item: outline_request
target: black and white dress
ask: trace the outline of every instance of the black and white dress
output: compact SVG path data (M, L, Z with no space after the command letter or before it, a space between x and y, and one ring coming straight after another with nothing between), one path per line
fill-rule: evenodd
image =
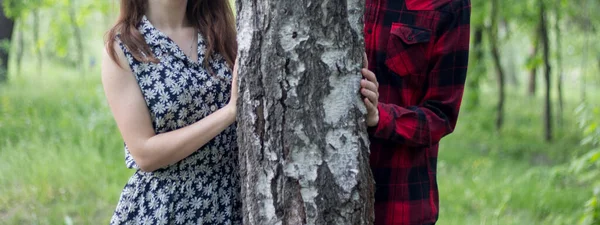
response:
M139 169L125 145L125 160L128 168L137 170L122 191L119 202L110 223L117 224L241 224L239 176L237 162L237 152L234 126L230 126L211 141L184 160L154 172L144 172ZM157 134L181 128L198 121L226 105L230 99L231 71L221 55L215 54L209 64L213 71L212 75L202 66L206 46L201 34L198 34L198 61L193 61L167 36L157 29L144 17L138 28L160 63L142 63L134 59L129 49L121 43L119 47L123 50L141 90L151 115L153 126Z

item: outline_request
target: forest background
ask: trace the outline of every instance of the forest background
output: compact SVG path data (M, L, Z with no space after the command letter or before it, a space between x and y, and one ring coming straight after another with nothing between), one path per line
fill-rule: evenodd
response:
M441 142L438 169L441 208L439 225L488 224L566 224L600 224L600 60L599 28L600 24L600 2L593 0L472 0L470 65L463 105L456 131ZM0 0L0 224L89 224L108 223L123 187L132 172L124 167L123 144L105 100L100 80L100 64L104 34L114 21L118 12L118 1L70 0Z

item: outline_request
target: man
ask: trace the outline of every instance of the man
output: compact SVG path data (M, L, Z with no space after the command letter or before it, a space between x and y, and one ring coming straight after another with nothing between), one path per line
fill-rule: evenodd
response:
M375 202L375 225L431 225L436 223L439 215L438 192L436 178L438 147L441 138L451 133L455 127L460 107L467 70L470 28L469 28L471 9L470 0L366 0L365 23L365 38L368 69L362 70L365 79L361 81L361 92L368 110L367 123L372 144L370 162L376 183Z

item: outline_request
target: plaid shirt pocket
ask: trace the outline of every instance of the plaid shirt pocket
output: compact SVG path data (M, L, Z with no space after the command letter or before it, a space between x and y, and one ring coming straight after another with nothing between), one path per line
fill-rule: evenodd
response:
M428 29L409 25L401 23L392 23L387 49L387 57L385 63L388 68L399 76L416 75L424 75L427 68L427 58L426 56L428 47L431 37L431 31Z

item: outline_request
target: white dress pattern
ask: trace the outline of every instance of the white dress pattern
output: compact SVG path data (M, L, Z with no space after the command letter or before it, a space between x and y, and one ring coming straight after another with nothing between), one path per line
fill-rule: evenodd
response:
M235 126L232 125L204 146L188 157L177 163L153 172L140 171L125 144L125 159L127 167L136 170L122 191L119 202L109 224L225 224L229 225L242 223L238 166ZM144 17L138 27L155 56L159 59L161 63L142 63L134 59L127 47L120 43L135 77L138 83L150 112L154 129L157 134L179 129L198 121L226 105L230 97L231 79L231 72L222 55L214 54L213 59L209 64L213 72L212 76L202 65L206 46L202 36L198 33L198 61L193 61L167 36L157 29Z

